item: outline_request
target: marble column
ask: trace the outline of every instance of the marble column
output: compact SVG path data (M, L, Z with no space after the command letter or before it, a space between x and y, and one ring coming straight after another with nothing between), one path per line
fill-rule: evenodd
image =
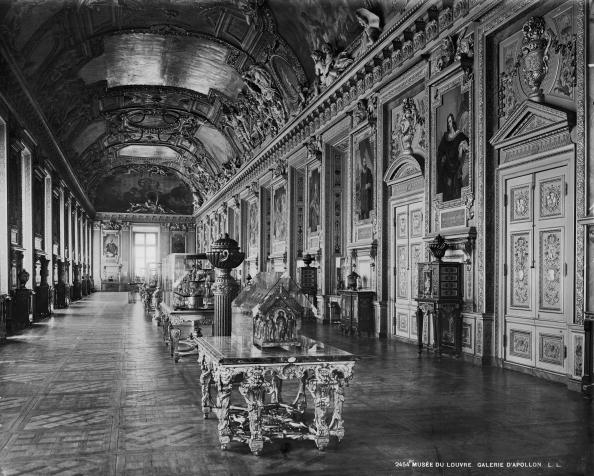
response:
M227 233L223 237L217 240L211 245L211 250L206 253L208 259L215 269L215 281L212 289L214 296L214 330L213 335L218 336L231 336L232 306L232 302L241 287L231 275L231 270L240 265L244 261L245 254L239 251L237 241L231 239Z

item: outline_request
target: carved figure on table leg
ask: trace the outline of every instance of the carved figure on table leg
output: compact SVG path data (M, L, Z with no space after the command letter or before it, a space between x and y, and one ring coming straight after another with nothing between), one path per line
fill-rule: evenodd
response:
M212 403L210 391L210 386L212 379L212 371L210 367L203 358L201 362L201 371L200 380L201 386L202 400L201 400L204 419L207 419L210 412L212 408Z
M272 391L272 387L270 383L265 380L263 370L259 368L249 369L244 375L244 378L240 384L239 389L247 404L250 433L250 438L249 443L250 449L254 455L260 455L264 444L262 428L262 411L264 404L264 396L266 391Z
M277 404L282 402L282 395L281 397L282 389L282 380L275 373L271 377L271 395L270 402L273 404Z
M314 440L319 450L324 450L328 446L330 438L330 433L328 424L326 420L326 416L330 401L332 375L332 371L327 368L316 368L315 373L315 377L307 381L307 386L314 399L314 415L315 435Z
M231 431L229 427L229 412L232 384L232 374L229 370L220 368L215 371L215 379L217 383L217 388L218 392L217 399L217 406L218 426L219 438L222 450L226 450L231 440Z
M339 378L333 386L334 394L334 406L332 418L329 427L333 435L335 435L340 442L344 436L344 421L342 417L342 412L344 401L344 380Z
M300 379L297 395L292 404L292 406L302 413L304 412L307 406L306 393L305 391L307 379L308 376L307 371L304 371Z

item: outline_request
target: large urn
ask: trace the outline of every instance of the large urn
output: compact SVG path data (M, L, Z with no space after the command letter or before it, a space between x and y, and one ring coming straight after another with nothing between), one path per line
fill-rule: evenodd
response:
M213 243L210 250L206 252L207 259L215 269L215 281L212 287L213 294L215 299L214 308L214 330L213 335L217 336L231 336L231 303L236 296L239 290L239 285L231 275L230 272L242 263L245 257L245 253L240 251L237 241L233 240L226 232L225 235Z
M544 18L540 17L531 17L523 26L522 52L524 81L531 88L530 99L537 102L544 102L544 97L543 92L540 86L548 71L549 63L549 50L551 38L547 32Z

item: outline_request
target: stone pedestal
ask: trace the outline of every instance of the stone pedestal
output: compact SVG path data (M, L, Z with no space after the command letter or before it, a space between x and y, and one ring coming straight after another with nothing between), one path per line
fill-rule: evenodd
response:
M58 283L56 287L55 300L55 307L59 309L63 309L69 307L70 301L70 288L66 281L66 270L68 265L67 260L58 260Z
M215 269L215 282L212 288L214 296L214 330L213 335L218 336L231 336L232 324L232 302L239 290L239 285L230 274L231 270L240 265L244 261L245 254L239 251L238 242L232 239L225 233L224 237L217 240L213 243L211 250L206 253L207 258Z
M214 335L221 336L231 336L231 328L232 302L238 294L240 287L234 278L230 274L230 269L215 269L215 281L212 287L214 298Z
M73 267L73 275L74 273L73 285L72 300L78 300L82 299L82 289L81 276L81 272L82 264L75 264Z
M52 291L48 283L48 279L49 271L48 267L50 262L44 255L39 255L35 257L40 264L40 284L35 289L36 298L35 300L36 306L34 319L38 319L45 318L51 315L51 307Z

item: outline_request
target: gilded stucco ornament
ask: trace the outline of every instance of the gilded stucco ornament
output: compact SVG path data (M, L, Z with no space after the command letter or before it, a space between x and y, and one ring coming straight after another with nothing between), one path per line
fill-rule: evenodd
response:
M439 55L435 63L435 67L436 71L441 71L448 66L454 61L455 51L454 44L450 36L446 36L441 40L439 52Z
M313 135L306 144L307 152L307 156L308 160L314 160L321 161L322 157L322 148L321 139Z
M353 59L345 52L335 53L333 48L329 42L323 42L320 48L312 51L311 56L314 62L314 70L316 77L314 84L314 88L315 94L319 94L330 85L353 63Z

